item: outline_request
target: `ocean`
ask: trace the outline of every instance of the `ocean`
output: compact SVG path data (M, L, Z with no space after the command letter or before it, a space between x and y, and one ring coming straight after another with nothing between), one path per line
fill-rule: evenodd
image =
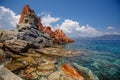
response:
M83 52L85 54L79 55L78 55L69 59L67 60L71 62L71 61L78 64L91 70L93 74L94 73L99 79L100 80L120 80L120 40L94 40L75 38L75 42L74 43L66 44L63 45L63 48L70 50L79 50Z

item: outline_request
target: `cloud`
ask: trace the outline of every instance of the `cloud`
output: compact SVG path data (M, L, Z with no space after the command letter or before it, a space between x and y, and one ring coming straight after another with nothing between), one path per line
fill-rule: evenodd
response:
M51 26L51 24L56 22L60 20L60 18L58 17L56 18L51 16L49 12L49 14L43 13L41 13L41 17L42 15L41 19L42 17L41 21L44 26Z
M115 28L110 26L106 28L106 29L110 30Z
M0 28L5 29L12 29L16 27L16 25L18 22L20 15L15 15L17 14L10 9L8 8L3 7L5 6L0 6Z
M56 27L62 30L67 34L72 37L74 36L75 38L75 36L84 37L92 37L99 36L103 35L103 33L88 25L82 26L80 26L79 22L68 19L65 19L67 20L63 20L65 21L59 26Z

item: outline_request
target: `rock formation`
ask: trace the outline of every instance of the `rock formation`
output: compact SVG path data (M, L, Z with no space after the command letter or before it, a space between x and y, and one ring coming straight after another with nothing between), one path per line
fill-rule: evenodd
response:
M28 20L31 16L32 18L30 22L29 21L30 24L35 23L36 28L37 28L41 31L48 34L52 39L53 42L56 43L69 43L73 42L73 40L69 38L65 35L63 31L58 29L54 31L52 31L50 26L43 26L39 17L36 16L34 10L31 10L29 7L29 5L25 5L27 6L24 6L23 11L22 9L21 16L19 22L19 24L26 23L28 23L29 20Z
M30 9L28 5L26 5L23 9L22 11L20 20L18 25L17 26L17 30L12 30L0 31L0 80L45 80L100 80L95 76L94 78L94 74L89 70L71 62L71 64L67 62L65 58L71 57L80 53L83 54L81 51L77 51L65 50L59 47L50 46L54 43L65 43L72 42L73 40L67 37L62 31L58 29L54 31L51 30L51 27L46 27L41 24L41 20L35 15L34 11Z
M53 43L51 37L48 35L39 30L39 26L43 24L37 22L41 19L39 18L35 15L34 11L29 8L29 5L25 5L27 6L24 6L23 11L22 9L20 20L18 26L17 24L17 28L19 33L17 36L17 38L23 40L27 41L31 43L33 43L37 45L39 44L40 47L48 46L52 46Z

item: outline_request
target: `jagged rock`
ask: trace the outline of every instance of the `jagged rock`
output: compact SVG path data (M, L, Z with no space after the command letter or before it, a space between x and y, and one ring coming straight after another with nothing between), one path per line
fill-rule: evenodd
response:
M4 42L4 49L7 50L12 51L10 52L18 53L27 51L30 47L28 43L27 42L22 40L18 40L12 39L13 40L8 40Z
M25 5L22 10L21 15L19 22L20 23L22 23L24 21L24 17L25 15L29 15L30 13L34 14L34 11L29 8L29 5Z
M24 24L24 27L18 30L18 31L22 33L19 33L17 37L19 37L17 38L23 40L36 44L41 44L38 46L42 47L47 46L52 46L53 42L52 44L51 38L47 35L41 32L36 28L31 25ZM18 25L21 26L21 25L22 24Z
M11 62L5 65L5 67L7 67L10 71L14 71L20 69L21 68L25 68L23 67L27 66L22 63L18 62L13 63Z
M22 8L21 16L19 21L19 25L18 23L17 28L20 28L24 26L24 29L26 30L23 30L19 29L20 32L26 32L23 34L27 34L23 36L25 37L23 39L23 37L19 39L30 40L28 41L32 40L32 43L34 39L35 41L33 42L37 42L36 41L40 43L42 43L44 40L45 42L44 43L48 44L49 41L51 44L51 41L47 38L49 38L49 36L52 38L52 40L51 38L52 42L56 43L69 43L73 42L73 40L67 37L63 32L63 31L58 29L54 31L52 31L50 26L43 26L39 17L36 16L34 10L31 10L29 7L29 5L25 5L23 9ZM47 34L50 36L44 35L46 34L40 33L43 32ZM25 38L28 37L27 39ZM46 39L47 41L45 41ZM25 28L26 27L28 28ZM42 35L44 36L41 36Z
M38 46L42 47L47 46L52 46L53 42L52 44L52 40L49 35L46 34L40 31L38 25L38 23L40 27L42 24L38 22L40 18L39 18L35 15L34 11L30 9L28 5L26 5L23 9L21 13L21 15L19 23L17 26L19 34L18 33L17 38L23 40L36 44L41 44Z
M10 40L16 38L17 38L17 31L15 30L0 30L0 42L5 42L3 41Z
M23 40L17 39L11 39L13 40L8 40L4 42L4 44L3 49L6 50L10 51L17 54L24 53L28 51L28 49L32 48L36 48L36 49L40 47L39 45L29 42Z
M61 67L64 72L69 75L75 80L84 80L83 76L74 69L76 68L74 68L69 64L62 64Z
M64 34L62 30L57 29L57 30L54 31L54 43L69 43L73 42L73 40L69 38Z
M0 65L0 77L4 80L23 80L23 79L17 76L10 71L2 65ZM0 78L0 80L1 80L1 79Z
M37 64L35 60L31 57L20 57L22 58L18 58L14 60L22 63L26 63L30 65L31 64Z

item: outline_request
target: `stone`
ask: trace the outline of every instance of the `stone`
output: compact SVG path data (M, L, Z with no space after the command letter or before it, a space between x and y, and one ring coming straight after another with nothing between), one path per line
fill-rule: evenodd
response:
M27 74L25 77L24 76L25 80L36 80L38 76L35 72L31 72L33 73Z
M70 43L74 42L74 41L66 36L62 30L58 29L57 28L54 32L54 42L57 43Z
M80 72L78 73L82 73L81 74L84 78L86 80L99 80L99 79L91 70L86 67L81 66L76 63L73 63L73 66Z
M39 64L40 65L36 68L43 70L49 70L54 69L55 65L54 67L54 63L53 63L49 61L49 63L47 60L46 62Z
M67 37L62 30L57 29L57 30L53 31L52 30L50 26L44 26L42 25L40 17L37 17L35 13L34 10L30 9L29 5L25 5L22 10L21 12L21 16L19 21L19 24L17 25L17 27L19 29L18 31L20 31L20 32L22 31L22 32L25 32L24 34L27 34L27 37L25 37L26 35L24 35L24 38L22 37L22 39L26 40L26 38L27 38L27 40L29 40L29 41L32 40L32 41L35 40L36 43L36 37L38 37L37 34L38 34L38 30L39 32L43 32L45 34L39 33L40 34L39 36L43 37L43 38L40 38L40 37L37 40L38 40L38 42L40 42L40 43L44 41L45 41L44 43L46 43L47 41L45 41L46 39L42 39L45 38L45 37L43 37L43 36L46 36L46 38L48 38L51 37L51 39L53 43L58 43L58 44L61 44L61 43L71 43L71 42L75 42L73 40ZM23 31L23 29L22 30L20 28L23 28L23 25L25 30ZM47 33L49 35L49 37L48 36L46 36ZM32 28L35 28L36 30L34 30ZM51 43L49 39L48 42L49 42ZM37 30L37 34L36 34L36 30ZM28 27L25 29L25 27ZM30 28L30 30L27 29ZM32 39L31 37L33 37ZM40 35L43 35L43 36ZM31 28L31 27L33 27ZM31 31L29 32L29 31ZM30 33L30 32L32 32ZM30 37L30 36L32 36ZM31 30L32 29L32 30ZM28 37L28 38L27 38ZM30 39L30 40L29 40Z
M6 61L5 56L6 55L2 49L0 49L0 64L2 64Z
M2 65L0 65L0 77L3 79L0 79L0 80L4 79L2 80L23 80L23 79L19 77L6 68Z
M7 50L11 51L12 52L17 53L24 52L28 50L30 46L29 45L26 41L22 40L20 40L16 39L18 40L11 39L13 40L8 40L4 42L4 49Z
M57 42L57 44L70 43L74 42L74 40L72 40L72 39L67 37L62 30L58 29L57 29L54 31L52 31L50 26L41 26L43 27L39 29L44 32L45 33L46 33L51 36L54 43L56 44Z
M39 53L49 55L60 56L63 57L61 56L68 57L72 57L74 55L80 54L80 51L75 51L65 50L61 48L55 48L49 47L51 48L46 48L36 49L35 51Z
M24 16L30 14L30 13L34 13L34 11L29 8L29 5L25 5L22 10L21 15L19 22L20 23L22 23L24 20Z
M36 16L36 15L33 10L32 11L29 7L29 5L25 5L27 6L24 6L23 11L22 9L21 16L19 22L19 24L17 24L17 28L19 33L17 36L18 39L24 40L28 42L35 43L33 44L40 46L38 47L52 46L53 44L51 37L48 35L39 30L40 26L41 26L43 25L39 22L37 21L40 21L40 18Z
M5 44L1 43L0 44L0 48L3 48L3 45Z
M12 39L17 38L17 31L15 30L0 30L0 42L2 42L2 43L7 40L11 40Z
M60 71L56 71L51 74L48 76L48 80L75 80L73 78L68 75L64 74L60 69Z
M37 64L35 60L31 57L20 57L22 58L18 58L14 60L18 62L25 63L23 62L30 64L28 65L33 64Z
M24 70L24 74L30 74L30 73L35 71L36 69L37 68L33 66L29 66Z
M62 74L62 72L60 71L55 71L55 72L51 74L48 76L48 80L59 80L59 79Z
M23 67L27 66L19 62L14 62L16 63L9 63L4 66L7 67L10 71L14 71L21 68L25 68Z
M61 67L62 70L67 74L73 77L74 80L84 80L83 76L82 76L69 64L62 64Z
M54 70L45 70L37 69L36 72L36 74L42 76L46 76L50 75L53 71Z
M41 77L40 80L47 80L45 77Z

